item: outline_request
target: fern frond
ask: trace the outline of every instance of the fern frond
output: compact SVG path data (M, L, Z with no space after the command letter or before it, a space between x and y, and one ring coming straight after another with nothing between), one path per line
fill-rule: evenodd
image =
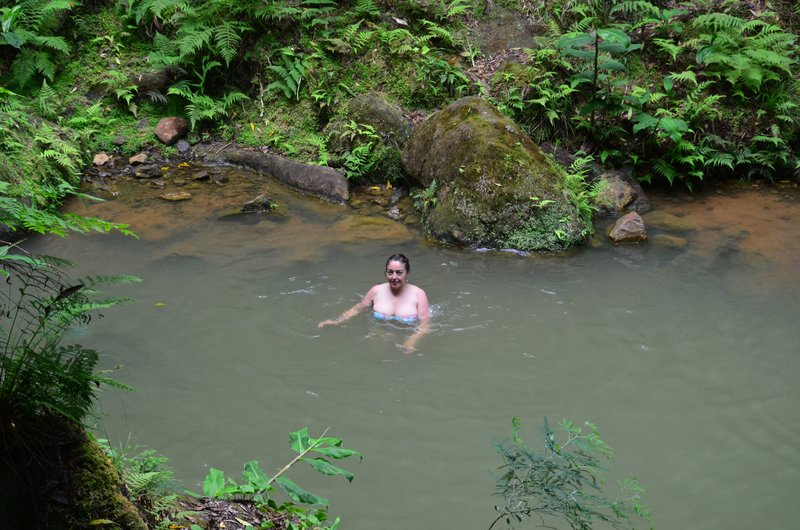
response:
M378 17L381 13L380 9L374 1L375 0L358 0L354 9L354 13L358 16Z
M670 39L654 38L652 42L661 50L669 54L673 61L677 58L677 56L683 52L684 47L676 44Z
M221 55L225 61L226 65L230 65L231 60L235 57L238 51L238 47L242 39L241 34L251 29L247 25L235 22L225 21L213 29L214 41Z
M213 29L209 27L198 27L200 28L189 30L180 30L176 44L181 57L188 57L210 44L213 34Z
M71 52L71 47L63 37L51 36L38 36L32 41L36 44L43 46L52 50L61 52L67 54Z
M674 179L678 174L678 170L670 163L663 159L659 159L654 163L653 167L653 171L657 174L667 179L670 184L673 184Z
M657 15L660 9L648 1L644 0L626 0L628 1L623 1L613 6L610 13L616 13L621 12L626 14L635 13L644 13L650 15Z
M697 16L692 22L693 25L699 29L710 29L716 32L717 31L728 29L742 30L741 29L745 23L744 19L725 13L716 12Z

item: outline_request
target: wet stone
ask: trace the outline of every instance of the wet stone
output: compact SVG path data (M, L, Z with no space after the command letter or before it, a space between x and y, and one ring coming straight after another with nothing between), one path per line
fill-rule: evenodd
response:
M177 192L167 193L160 195L161 199L172 202L188 200L193 196L188 192L183 191L181 192Z

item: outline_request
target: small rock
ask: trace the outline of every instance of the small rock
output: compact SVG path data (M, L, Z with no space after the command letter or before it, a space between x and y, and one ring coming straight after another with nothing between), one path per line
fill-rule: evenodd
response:
M176 145L176 150L180 153L185 153L191 149L191 147L189 143L185 140L179 140Z
M160 141L167 145L172 145L187 132L189 124L184 118L176 117L169 117L161 119L155 129L155 133Z
M153 188L156 189L164 189L165 185L164 181L159 179L160 180L156 180L150 181L149 185Z
M214 184L220 185L220 186L225 184L226 183L230 180L228 176L224 174L219 174L221 175L215 175L213 180Z
M196 181L206 181L210 179L209 173L203 169L192 174L192 179Z
M240 211L243 213L249 213L269 211L275 207L275 203L268 197L264 195L260 195L243 205Z
M140 166L135 169L133 173L133 176L138 179L145 179L152 178L160 176L159 170L156 166L150 165Z
M128 139L124 136L121 135L116 137L112 140L112 144L119 147L120 146L124 145Z
M609 233L609 238L616 243L633 242L643 241L647 239L647 236L644 222L639 214L635 212L630 212L617 220L614 226Z
M134 165L139 165L143 164L147 162L147 154L143 152L140 153L129 158L129 164Z
M182 201L191 199L192 195L188 192L173 192L171 193L167 193L160 195L160 198L164 200L173 202L178 201Z
M93 160L93 164L96 166L102 166L109 162L110 158L105 152L101 152L96 154L95 153Z

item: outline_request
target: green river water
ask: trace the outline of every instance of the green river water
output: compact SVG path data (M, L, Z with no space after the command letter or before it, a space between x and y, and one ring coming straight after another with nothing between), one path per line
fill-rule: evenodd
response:
M331 514L342 516L345 529L485 529L494 518L494 472L501 463L491 444L509 435L512 416L521 417L528 442L537 447L541 419L593 421L616 454L608 480L636 476L647 491L644 498L661 529L795 529L794 490L800 476L800 344L797 267L800 262L800 193L790 184L768 189L746 186L668 200L653 196L656 207L687 222L677 246L654 243L614 247L602 242L559 256L532 256L441 248L425 243L418 229L303 197L252 174L232 170L228 186L192 185L193 200L176 203L159 201L150 190L136 196L120 183L118 199L77 211L132 224L140 239L103 235L36 239L28 247L76 261L75 274L134 274L144 282L114 290L140 302L109 310L87 329L75 331L75 340L100 351L104 368L122 365L114 377L138 390L130 394L105 390L99 411L110 440L147 445L167 456L185 487L197 491L210 466L239 478L243 462L255 459L269 472L291 460L287 433L307 425L316 436L325 429L365 455L364 461L344 463L356 476L352 484L299 468L289 475L306 488L331 499ZM381 282L385 258L398 251L409 255L413 269L409 280L425 289L433 306L433 330L410 355L396 347L409 332L361 315L338 328L317 329L316 324L354 304L373 283ZM223 216L259 192L267 192L282 205L277 215Z

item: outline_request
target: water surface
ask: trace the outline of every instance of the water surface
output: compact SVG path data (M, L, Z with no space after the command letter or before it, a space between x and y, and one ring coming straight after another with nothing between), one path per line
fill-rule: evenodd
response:
M315 435L326 429L366 455L362 463L344 463L357 475L352 484L299 469L292 475L302 486L331 499L331 513L343 516L343 528L359 530L422 528L486 528L494 517L493 472L501 463L491 443L508 435L512 416L521 417L529 443L536 444L542 418L594 421L617 455L610 477L638 476L660 528L724 529L791 528L795 519L794 488L800 476L800 360L796 268L800 260L800 195L792 185L763 189L748 186L668 200L653 197L658 208L689 223L691 231L650 230L681 238L675 247L653 243L613 248L598 237L595 245L558 256L530 256L439 248L425 243L418 230L380 217L362 218L346 208L307 199L251 174L234 171L227 187L191 185L195 198L182 204L158 201L155 190L135 199L125 188L115 200L78 211L132 224L142 239L98 235L38 239L33 247L77 262L76 275L124 273L141 276L143 284L120 289L140 302L111 310L76 339L101 351L104 367L122 365L115 377L139 390L135 393L105 392L101 410L109 438L152 446L168 457L187 488L197 490L210 465L239 477L243 462L256 458L268 472L289 461L288 433L307 425ZM401 250L412 259L411 282L425 288L434 308L433 331L410 356L397 348L409 331L360 315L339 328L316 329L316 324L354 304L381 275L386 257ZM275 215L226 216L259 192L271 194L282 206Z

